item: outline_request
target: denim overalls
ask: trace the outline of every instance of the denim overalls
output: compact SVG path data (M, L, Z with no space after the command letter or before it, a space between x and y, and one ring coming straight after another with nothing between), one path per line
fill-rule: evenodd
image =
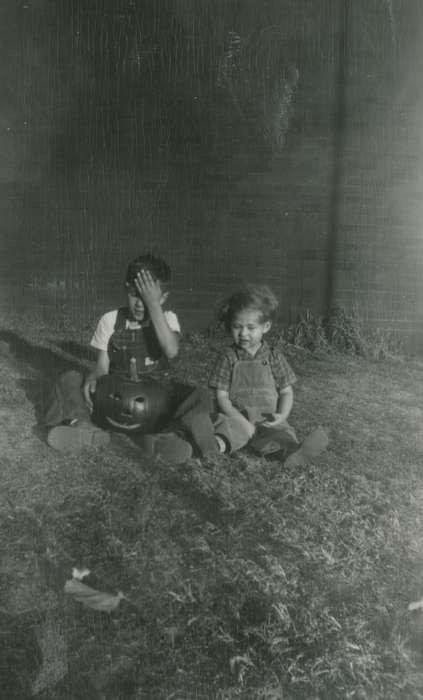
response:
M243 423L234 418L219 413L215 422L215 431L217 435L222 435L230 446L230 451L236 451L248 443L258 453L265 452L265 446L272 440L276 441L283 448L291 449L299 445L294 429L286 422L277 429L265 428L259 424L267 418L267 414L277 412L278 394L269 359L257 358L236 360L233 366L229 393L229 397L234 406L252 423L257 426L255 435L250 439Z
M148 323L135 330L126 329L127 309L119 309L113 333L109 340L108 351L110 362L110 372L129 376L131 358L135 357L138 374L146 373L161 382L166 383L171 396L171 416L168 428L181 429L202 455L216 453L217 449L210 414L210 404L208 392L204 389L179 382L172 377L168 360L164 355L156 337L152 324ZM84 375L80 372L71 370L60 375L56 381L47 408L45 421L47 426L51 427L76 419L87 422L96 421L85 401L81 390L84 383Z
M138 375L152 374L159 369L161 379L163 377L165 370L169 370L169 363L160 346L150 321L143 322L140 327L134 329L126 328L128 313L124 307L118 310L113 333L110 337L107 350L110 362L109 374L121 374L127 378L130 374L131 360L135 359L135 364Z

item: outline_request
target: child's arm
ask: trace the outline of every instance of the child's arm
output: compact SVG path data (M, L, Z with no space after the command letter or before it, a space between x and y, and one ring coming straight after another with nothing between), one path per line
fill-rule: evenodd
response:
M235 419L240 422L244 425L250 438L254 435L255 431L255 427L232 403L229 397L229 392L218 388L216 391L216 397L219 410L224 414Z
M260 424L265 427L276 428L280 426L287 421L293 406L294 396L293 387L290 385L279 391L279 394L277 408L277 412L273 414L272 418Z
M83 385L83 393L85 401L92 412L93 408L93 404L91 396L95 391L97 379L104 375L108 374L109 370L110 362L107 350L97 350L97 357L94 369L87 375Z
M149 271L141 271L135 279L135 285L148 309L151 320L153 324L158 341L165 356L169 359L176 357L179 350L179 333L172 331L167 322L161 303L163 293L158 282L153 279Z

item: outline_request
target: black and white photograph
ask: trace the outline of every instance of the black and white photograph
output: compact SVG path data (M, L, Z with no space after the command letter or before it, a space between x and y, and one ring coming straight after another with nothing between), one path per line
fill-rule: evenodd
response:
M423 700L423 0L0 0L0 700Z

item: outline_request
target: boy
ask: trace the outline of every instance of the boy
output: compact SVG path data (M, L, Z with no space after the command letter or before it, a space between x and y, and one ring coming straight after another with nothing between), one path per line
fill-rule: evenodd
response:
M209 385L215 392L219 414L214 427L221 451L233 452L247 444L257 453L263 455L275 454L283 459L288 466L306 464L326 448L328 441L326 433L319 427L300 444L293 429L287 421L293 406L293 385L297 378L282 353L277 349L269 347L264 337L270 329L278 304L277 299L267 286L248 286L229 297L221 307L219 316L232 340L232 345L220 354L209 379Z
M168 297L171 272L167 263L155 256L147 254L134 259L128 266L125 284L127 300L126 306L104 314L99 321L90 344L97 352L95 367L85 379L79 372L71 371L58 377L45 420L50 429L47 438L48 444L57 450L75 452L84 447L106 447L110 440L109 433L100 428L95 409L95 399L97 384L102 376L112 374L128 378L131 374L134 380L149 376L164 382L170 360L177 356L179 348L180 328L177 316L171 311L163 311L163 305ZM172 418L189 441L173 433L161 433L141 436L141 444L148 453L182 463L192 455L192 443L202 455L216 451L215 438L210 424L208 398L206 392L167 379Z

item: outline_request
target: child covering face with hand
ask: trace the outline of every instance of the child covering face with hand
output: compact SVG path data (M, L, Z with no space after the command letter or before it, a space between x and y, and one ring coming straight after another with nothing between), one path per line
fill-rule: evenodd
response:
M68 371L57 377L46 413L46 423L48 428L47 443L60 452L76 452L86 447L107 447L110 440L109 430L116 429L134 434L134 426L123 423L107 413L112 398L117 406L123 406L120 416L133 412L138 416L142 411L143 401L125 399L124 395L128 380L142 387L144 379L152 378L166 389L168 404L158 432L145 433L140 425L141 436L138 442L148 456L155 456L181 463L190 458L194 450L201 455L214 454L217 448L209 413L209 397L205 390L179 381L170 371L169 362L179 354L180 328L176 313L163 308L169 294L171 271L165 260L145 253L129 263L125 280L126 305L103 314L99 320L90 344L96 350L96 360L92 371L85 377L78 371ZM108 375L114 377L112 391L98 392ZM106 409L101 401L102 395L107 404Z

